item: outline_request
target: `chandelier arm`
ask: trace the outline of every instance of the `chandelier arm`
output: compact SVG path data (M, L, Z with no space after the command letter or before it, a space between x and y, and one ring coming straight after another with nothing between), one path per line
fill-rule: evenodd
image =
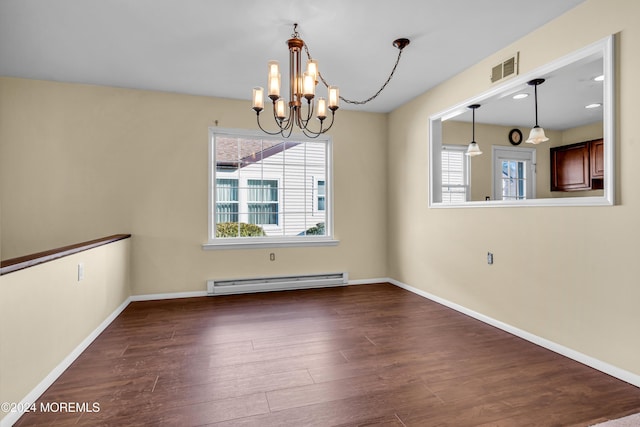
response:
M316 133L307 129L303 129L303 134L308 138L315 139L319 137L320 135L324 133L325 132L322 132ZM310 133L307 133L308 132Z
M273 116L274 120L281 130L283 131L293 126L294 119L294 115L292 114L291 107L289 107L289 113L287 117L283 119L279 119L277 115L276 106L275 102L273 102Z
M314 110L314 105L311 101L311 99L307 99L307 110L306 119L302 119L302 105L300 105L297 117L298 119L298 126L302 129L306 129L308 124L310 120L313 116Z
M326 132L331 129L334 123L335 115L335 110L332 110L331 122L329 126L328 127L324 129L323 133Z
M305 128L304 127L304 123L301 116L301 109L297 107L294 107L291 113L291 114L295 121L295 124L301 129Z
M299 127L303 134L309 138L316 138L323 133L322 124L321 122L320 130L317 132L313 130L308 127L309 123L308 119L307 121L303 122Z
M315 111L315 103L311 101L313 100L311 99L307 99L307 118L305 122L306 123L308 123L313 116L313 115Z
M293 124L289 125L285 128L284 127L280 133L281 137L282 135L284 138L288 138L291 136L293 129ZM285 136L285 131L288 131L286 135Z
M305 127L302 132L308 137L312 138L316 138L325 133L333 126L335 117L335 111L332 111L331 121L330 125L326 128L323 128L324 124L324 120L321 121L320 130L317 132L314 131ZM314 136L312 136L306 133L308 132L313 135Z
M256 115L257 123L260 129L267 134L272 135L280 135L287 138L291 135L293 128L292 111L289 112L289 117L281 120L277 117L276 113L275 102L273 105L273 112L274 120L278 126L280 130L273 132L268 131L262 127L259 119L260 115L260 111L256 111ZM285 137L285 131L288 131L288 133Z
M277 123L281 130L279 134L285 138L289 138L292 133L295 121L295 111L289 106L289 112L287 117L283 120L279 120L276 115L275 108L275 103L274 105L274 117Z
M260 114L258 111L256 114L257 119L257 123L260 129L267 134L271 135L275 135L282 134L284 128L280 127L280 131L272 132L266 130L262 127L259 119L260 115Z
M343 101L350 104L355 104L360 105L365 104L375 99L386 87L391 80L395 72L400 61L403 49L399 49L398 55L395 63L390 74L385 82L375 94L364 100L352 100L345 98L342 96L338 97ZM317 73L320 79L327 88L329 85L320 72ZM312 59L307 45L305 42L304 46L308 59Z
M326 132L333 127L333 121L336 117L336 113L335 110L332 110L331 113L331 122L329 125L329 127L327 127L320 133L324 133ZM320 127L322 130L322 125Z

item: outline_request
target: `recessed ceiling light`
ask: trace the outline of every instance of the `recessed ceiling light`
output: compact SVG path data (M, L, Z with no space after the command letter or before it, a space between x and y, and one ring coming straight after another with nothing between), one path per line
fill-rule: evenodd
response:
M522 99L527 97L530 95L527 93L520 93L513 96L513 99Z
M585 108L588 109L598 108L602 106L602 104L598 103L591 103L593 104L586 105Z
M599 82L604 80L604 75L600 75L593 78L594 81L598 81Z

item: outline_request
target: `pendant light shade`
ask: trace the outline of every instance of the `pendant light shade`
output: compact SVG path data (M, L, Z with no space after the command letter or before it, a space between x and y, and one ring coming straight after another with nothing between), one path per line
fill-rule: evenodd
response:
M536 126L531 129L528 139L524 142L535 144L537 144L548 141L549 139L545 134L544 129L539 126Z
M526 143L537 144L548 141L549 139L545 134L544 129L538 125L538 116L537 93L537 89L538 85L544 83L545 79L534 79L530 81L529 80L528 84L534 86L535 100L535 126L531 130L529 136L525 141Z
M472 109L472 140L467 149L468 150L464 153L468 156L477 156L483 154L479 146L475 140L475 110L480 107L480 104L472 104L468 108Z
M482 154L482 152L479 147L477 143L473 140L469 145L466 152L464 153L468 156L476 156Z

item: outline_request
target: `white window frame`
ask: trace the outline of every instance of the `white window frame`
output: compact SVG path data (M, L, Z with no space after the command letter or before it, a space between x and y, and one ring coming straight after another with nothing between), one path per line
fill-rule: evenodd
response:
M465 201L470 201L471 197L471 166L470 157L465 155L466 149L467 151L467 146L460 145L456 145L444 144L441 148L440 157L443 151L452 151L461 152L463 156L463 186L465 190ZM442 197L440 201L444 204L455 203L457 202L447 202L443 201L445 192L444 191L444 186L442 176L444 170L444 166L441 169L440 184ZM442 164L442 160L440 163Z
M215 203L216 177L215 140L216 136L239 137L284 140L282 137L270 136L260 132L240 129L229 129L214 127L209 127L208 184L208 241L201 246L206 250L255 248L293 247L310 246L337 246L339 242L333 235L333 160L332 140L330 136L325 135L312 139L302 135L292 135L287 140L299 142L322 142L326 144L325 198L325 235L321 236L312 235L292 236L240 237L224 238L215 238L216 228L214 207ZM311 205L310 216L317 209L317 201ZM279 184L278 190L279 200L284 200L282 194L283 190ZM313 189L309 195L315 195Z

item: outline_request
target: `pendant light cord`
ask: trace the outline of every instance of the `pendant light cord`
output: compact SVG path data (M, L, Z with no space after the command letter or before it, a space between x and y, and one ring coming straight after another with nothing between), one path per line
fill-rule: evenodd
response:
M538 124L538 114L537 95L537 88L538 84L534 85L535 101L535 125L537 128Z
M471 110L471 118L472 116L471 125L471 142L476 142L476 110L475 108Z

